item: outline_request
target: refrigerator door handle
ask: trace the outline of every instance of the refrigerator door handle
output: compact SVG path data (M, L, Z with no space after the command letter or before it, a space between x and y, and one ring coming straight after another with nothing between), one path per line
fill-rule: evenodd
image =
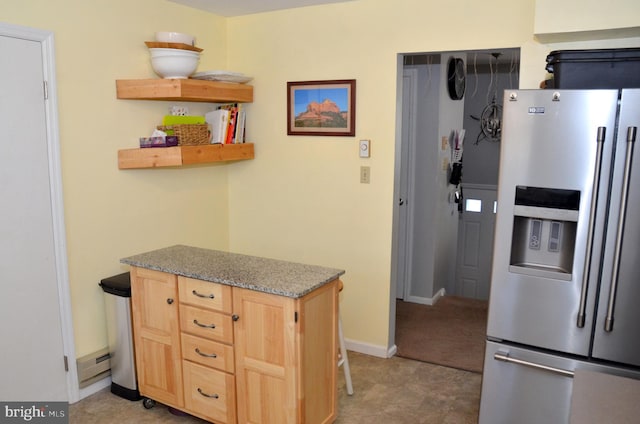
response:
M591 260L593 243L595 228L595 221L599 190L601 171L603 149L606 133L606 127L598 127L597 134L597 145L595 169L592 187L591 207L590 208L591 212L589 218L587 239L586 256L584 265L580 299L577 320L577 328L584 328L586 317L586 311L587 293L589 276L589 272L591 265Z
M520 365L536 369L550 372L561 375L566 377L573 378L575 373L573 371L549 366L537 363L515 358L509 356L509 352L501 350L494 353L494 359L499 361L511 363Z
M605 332L611 332L613 329L615 301L618 283L618 276L620 260L620 254L622 246L622 237L624 229L631 171L631 166L635 141L636 139L637 127L628 127L627 132L627 146L625 156L624 175L623 179L622 194L620 205L615 247L613 259L613 264L611 280L611 285L608 300L606 317L604 327Z

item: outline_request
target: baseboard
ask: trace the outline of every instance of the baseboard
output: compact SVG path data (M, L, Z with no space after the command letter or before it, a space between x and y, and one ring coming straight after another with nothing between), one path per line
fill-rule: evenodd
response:
M349 339L345 339L345 346L347 350L368 355L386 359L391 357L395 355L397 351L397 347L394 345L390 348L383 346L375 345L363 342L353 340Z
M410 296L404 299L405 301L415 303L427 305L432 305L436 304L440 297L444 296L445 294L445 289L441 288L434 296L430 298L414 296Z
M110 387L112 381L110 376L107 377L92 384L79 390L79 401L94 394L105 388Z
M395 344L390 348L388 349L387 354L388 355L387 358L390 358L396 355L397 353L397 347Z

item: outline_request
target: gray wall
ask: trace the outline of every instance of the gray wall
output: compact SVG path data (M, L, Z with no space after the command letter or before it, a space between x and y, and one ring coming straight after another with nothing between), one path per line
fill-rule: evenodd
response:
M456 188L448 183L449 171L443 168L443 164L448 163L451 155L449 147L442 149L442 137L448 137L453 129L462 129L464 102L450 100L446 87L446 72L448 60L451 54L435 54L417 58L421 62L405 66L405 69L416 69L418 73L416 123L416 138L412 154L414 164L412 177L413 183L412 192L409 196L413 213L411 286L409 296L428 301L442 288L454 279L457 232L457 221L456 206L448 201L450 194Z
M429 64L416 65L405 67L417 69L418 74L416 116L416 139L411 156L414 164L412 178L414 182L409 199L413 214L413 230L411 243L412 249L411 268L411 284L409 295L418 298L431 298L433 291L433 278L435 253L436 223L436 203L432 201L437 195L437 186L433 183L437 177L438 159L436 147L438 132L438 120L439 106L437 101L440 89L440 58L431 56Z
M494 60L493 79L489 66L485 64L477 66L475 70L473 65L474 53L469 53L467 63L467 87L464 99L465 104L464 115L464 126L466 133L464 148L463 169L463 183L497 185L500 153L500 143L478 136L480 132L480 122L472 119L471 115L480 117L484 108L491 103L497 86L496 102L501 106L503 102L503 93L504 89L518 88L518 82L519 66L511 64L511 54L519 55L519 51L515 48L513 52L507 52L498 58L497 72ZM483 62L488 55L484 53ZM493 86L489 87L493 80Z
M418 72L416 131L416 144L413 151L415 166L413 170L413 191L408 197L412 199L413 217L411 285L409 296L419 299L430 299L443 287L447 293L454 293L458 219L457 205L449 203L449 195L456 189L448 183L448 172L443 171L443 160L451 154L441 148L442 136L449 136L452 129L466 129L463 163L463 183L484 184L497 184L498 175L500 143L486 140L476 142L481 125L469 115L479 116L486 105L490 103L497 89L497 103L502 104L502 91L507 88L517 88L519 69L519 49L503 51L496 68L493 58L493 76L488 63L490 56L488 52L458 52L426 54L405 58L405 69L415 68ZM452 56L466 58L467 68L467 87L463 101L449 100L446 85L446 70L448 58ZM512 63L512 57L518 60Z

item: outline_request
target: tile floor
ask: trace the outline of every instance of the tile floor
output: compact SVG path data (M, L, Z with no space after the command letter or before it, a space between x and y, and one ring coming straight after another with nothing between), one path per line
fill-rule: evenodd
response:
M339 414L335 424L477 424L481 381L482 375L396 357L387 360L349 351L352 378L355 392L351 397L346 394L342 369L339 373ZM70 424L119 424L132 423L141 424L150 423L201 424L205 422L189 416L177 416L170 413L164 405L159 404L146 411L140 402L131 402L113 395L106 389L70 406Z

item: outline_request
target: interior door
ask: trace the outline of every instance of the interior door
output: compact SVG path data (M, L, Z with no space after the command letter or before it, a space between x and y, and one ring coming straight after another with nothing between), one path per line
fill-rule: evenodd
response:
M495 224L496 186L488 185L468 185L462 184L463 200L463 211L459 220L458 243L458 249L456 265L456 295L475 299L488 300L489 294L491 271L491 263L493 255L493 238Z
M0 374L4 383L0 387L0 400L65 401L69 398L65 368L58 283L51 189L52 185L50 168L43 83L43 54L40 42L0 35L0 53L5 59L0 67L0 126L2 130L0 161L0 266L3 293L0 297L0 318L2 322L0 337L3 341L3 360L0 364Z
M396 274L396 298L405 299L410 295L412 246L413 242L412 235L412 217L411 208L407 205L414 200L409 198L412 191L413 181L408 175L413 174L414 163L412 152L416 134L415 121L416 117L417 69L405 69L403 74L402 117L402 124L400 164L395 166L400 169L400 179L397 197L397 235L393 241L397 244L395 248Z

